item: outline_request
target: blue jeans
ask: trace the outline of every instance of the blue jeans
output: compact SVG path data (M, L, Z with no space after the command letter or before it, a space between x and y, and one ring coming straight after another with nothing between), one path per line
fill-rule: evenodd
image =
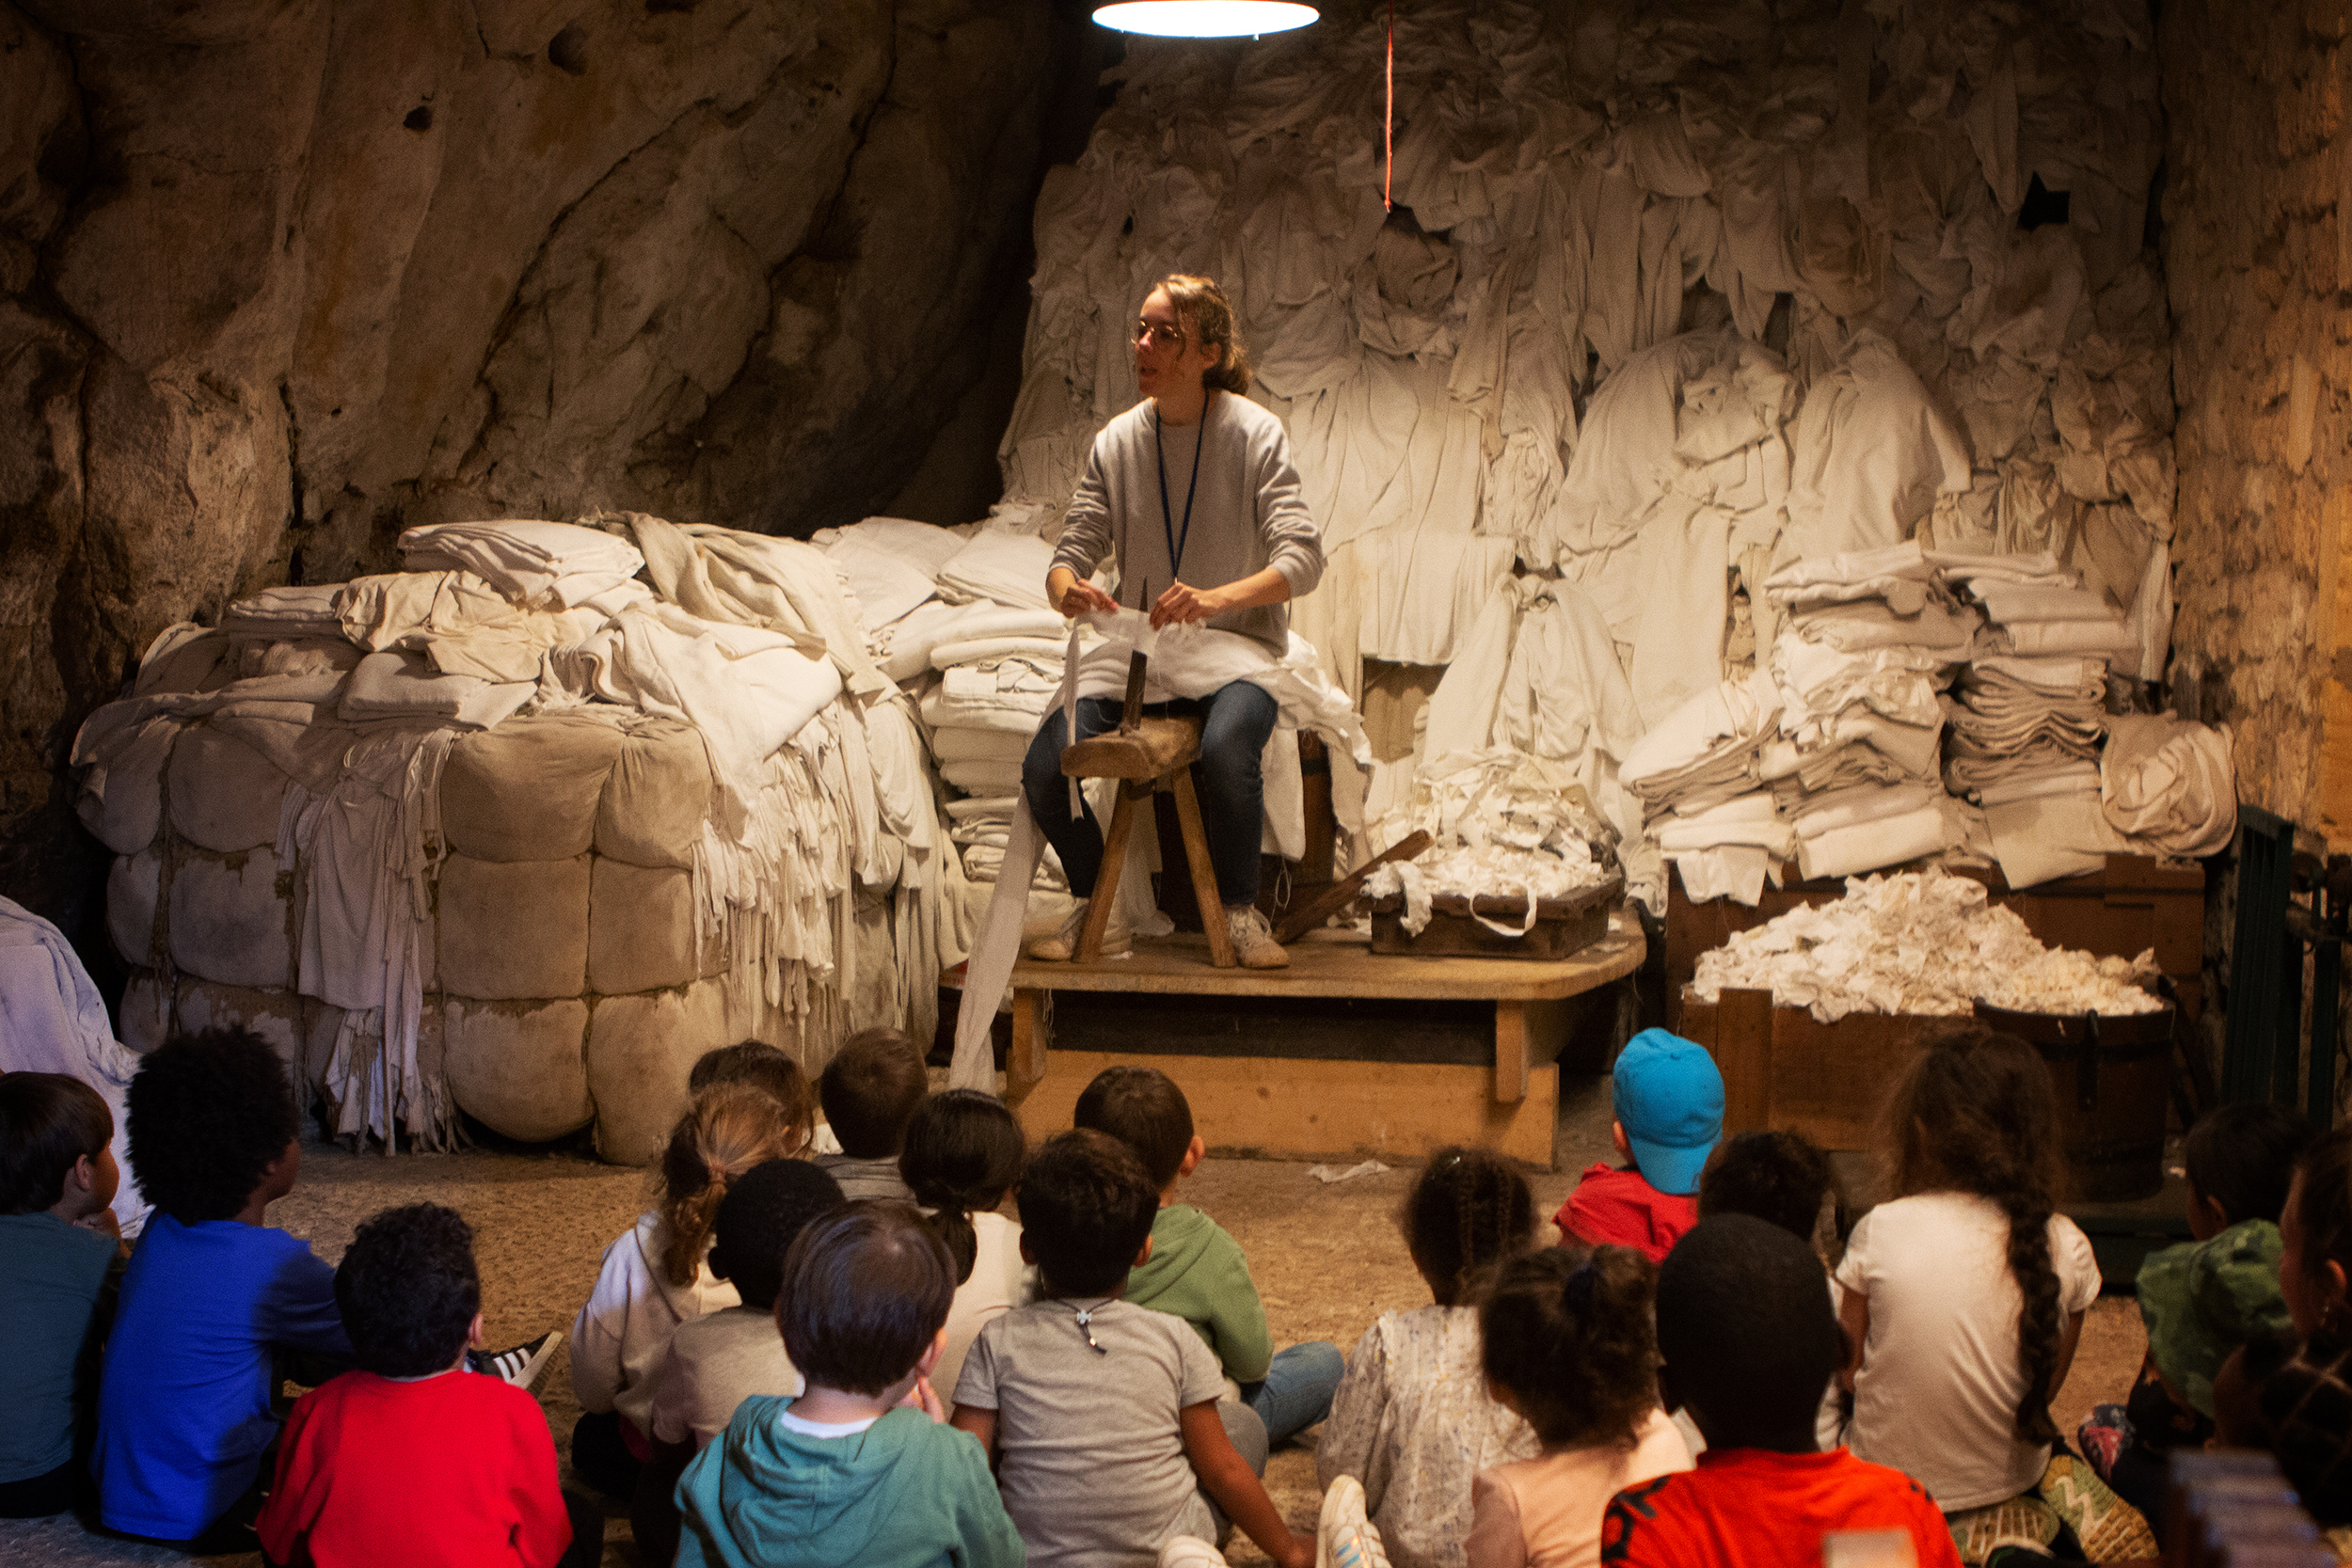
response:
M1147 706L1151 716L1203 716L1201 756L1191 768L1221 901L1228 909L1254 904L1259 888L1263 811L1262 753L1279 716L1276 700L1261 687L1237 680L1200 699ZM1032 816L1058 856L1073 896L1089 896L1100 872L1104 854L1104 832L1090 807L1082 819L1073 816L1059 756L1071 740L1062 709L1050 709L1025 756L1022 780ZM1120 700L1095 696L1076 703L1077 740L1117 729L1123 710Z
M1296 1344L1274 1354L1263 1381L1242 1385L1244 1401L1263 1421L1270 1445L1278 1445L1326 1418L1345 1368L1344 1356L1334 1344L1323 1340Z

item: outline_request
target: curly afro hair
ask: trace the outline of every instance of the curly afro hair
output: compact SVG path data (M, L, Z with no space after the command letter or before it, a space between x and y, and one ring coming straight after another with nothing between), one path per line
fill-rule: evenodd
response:
M1612 1445L1631 1447L1657 1401L1658 1356L1653 1321L1654 1269L1645 1255L1630 1248L1603 1245L1583 1256L1552 1246L1505 1260L1480 1308L1483 1369L1489 1382L1510 1393L1512 1403L1548 1447Z
M480 1286L470 1227L453 1210L429 1202L384 1210L360 1225L334 1276L334 1293L359 1368L385 1377L416 1379L450 1369L467 1344L471 1323L480 1308Z
M158 1209L184 1224L234 1218L263 1181L265 1167L281 1157L297 1136L298 1119L285 1067L271 1045L245 1028L218 1028L172 1038L146 1056L126 1093L131 1159L146 1196Z

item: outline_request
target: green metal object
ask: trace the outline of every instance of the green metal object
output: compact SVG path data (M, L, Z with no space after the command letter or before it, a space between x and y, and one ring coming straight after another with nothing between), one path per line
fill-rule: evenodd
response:
M2260 808L2240 804L2236 926L2232 950L2221 1093L2226 1101L2294 1101L2299 1053L2301 942L2290 941L2286 923L2292 879L2293 824Z

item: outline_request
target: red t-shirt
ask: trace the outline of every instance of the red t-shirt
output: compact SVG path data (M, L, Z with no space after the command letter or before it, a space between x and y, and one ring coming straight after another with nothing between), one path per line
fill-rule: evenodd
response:
M1696 1469L1658 1478L1617 1494L1605 1510L1601 1537L1600 1563L1640 1568L1820 1568L1825 1533L1903 1529L1913 1537L1919 1568L1959 1568L1961 1560L1942 1513L1922 1487L1899 1471L1857 1460L1843 1447L1825 1452L1795 1455L1753 1449L1710 1449L1698 1457Z
M263 1545L276 1560L292 1561L302 1537L317 1568L396 1562L420 1568L552 1568L571 1543L572 1531L558 1481L557 1457L545 1416L533 1397L496 1377L459 1370L415 1382L400 1382L355 1370L336 1377L298 1400L282 1433L273 1490L255 1524Z
M1587 1168L1580 1183L1554 1217L1563 1232L1591 1244L1615 1244L1640 1249L1654 1262L1661 1262L1679 1237L1698 1223L1696 1196L1661 1194L1634 1169L1620 1170L1598 1163Z

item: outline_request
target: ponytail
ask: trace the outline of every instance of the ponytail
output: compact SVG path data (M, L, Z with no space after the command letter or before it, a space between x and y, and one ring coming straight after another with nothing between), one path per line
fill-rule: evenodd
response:
M1656 1402L1657 1354L1653 1312L1656 1272L1643 1253L1626 1247L1601 1246L1581 1257L1562 1248L1546 1248L1504 1263L1480 1310L1483 1371L1530 1423L1547 1448L1632 1446Z
M785 1107L764 1089L745 1082L714 1084L696 1097L675 1128L660 1160L659 1209L667 1230L660 1263L669 1284L682 1288L694 1282L710 1240L718 1211L731 1180L765 1161L790 1157L805 1140Z
M1025 1159L1025 1140L1013 1116L995 1096L962 1088L931 1095L918 1106L906 1127L899 1171L930 1225L947 1247L959 1287L970 1279L977 1262L977 1234L971 1215L995 1210L1019 1180Z
M1998 1206L2008 1224L2006 1259L2022 1298L2018 1325L2019 1367L2026 1385L2014 1416L2014 1432L2025 1443L2048 1444L2058 1436L2047 1405L2054 1395L2063 1327L2059 1287L2047 1234L2063 1178L2055 1103L2048 1069L2033 1047L2012 1036L1979 1026L1963 1027L1932 1041L1897 1084L1884 1113L1881 1146L1895 1196L1943 1189L1977 1195Z

